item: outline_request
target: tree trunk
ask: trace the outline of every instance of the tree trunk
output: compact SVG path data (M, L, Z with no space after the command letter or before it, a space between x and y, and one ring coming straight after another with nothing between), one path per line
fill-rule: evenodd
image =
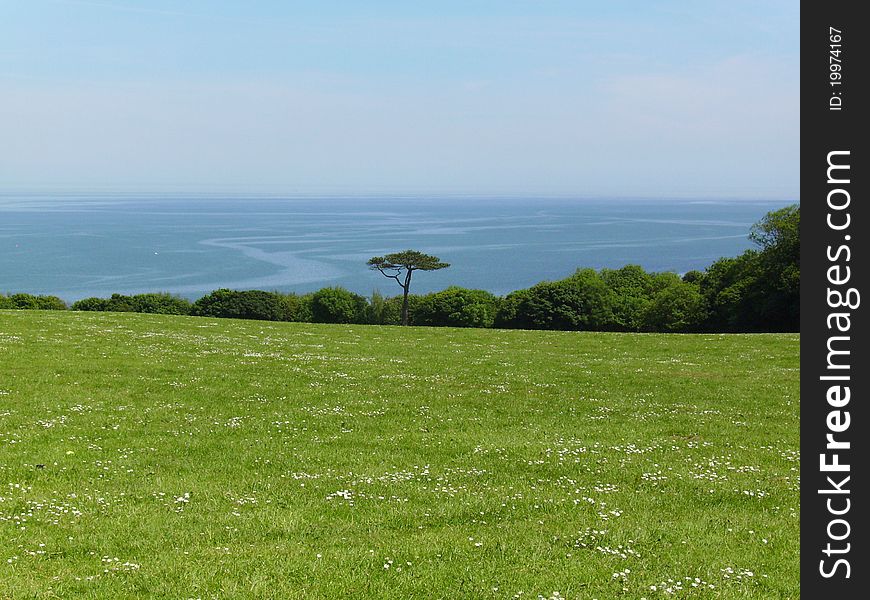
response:
M412 270L409 269L406 274L405 281L403 286L403 302L402 307L401 322L403 326L407 326L409 319L408 308L409 302L408 300L410 283Z

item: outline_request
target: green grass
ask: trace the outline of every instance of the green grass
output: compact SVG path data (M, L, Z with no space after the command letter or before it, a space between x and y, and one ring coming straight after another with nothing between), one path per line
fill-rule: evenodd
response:
M650 335L314 325L123 314L0 311L0 598L552 598L799 598L799 335Z

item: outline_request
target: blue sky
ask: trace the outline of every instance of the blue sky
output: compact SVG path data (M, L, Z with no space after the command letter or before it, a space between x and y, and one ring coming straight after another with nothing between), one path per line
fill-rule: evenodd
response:
M476 0L427 2L347 1L266 1L0 0L0 186L145 190L270 191L293 193L426 193L607 196L684 196L798 199L799 181L799 2Z

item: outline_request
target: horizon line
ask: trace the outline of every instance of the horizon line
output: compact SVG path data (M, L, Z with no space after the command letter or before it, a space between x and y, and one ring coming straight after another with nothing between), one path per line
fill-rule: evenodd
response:
M645 200L746 201L785 202L800 203L800 194L750 194L744 195L677 192L673 193L631 194L607 193L537 191L533 190L509 191L413 190L381 190L361 189L349 190L327 189L319 190L285 189L271 186L263 187L243 185L211 188L204 186L163 186L148 188L140 188L124 186L69 186L65 185L37 186L7 186L0 188L0 198L8 198L20 195L28 197L47 195L70 197L94 196L157 197L179 194L183 198L231 197L241 199L248 197L258 198L321 199L452 199L600 200L633 201Z

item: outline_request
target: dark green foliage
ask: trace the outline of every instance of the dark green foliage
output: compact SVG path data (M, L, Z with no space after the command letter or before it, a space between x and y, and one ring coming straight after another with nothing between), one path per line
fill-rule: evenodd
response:
M419 297L411 313L411 319L414 324L436 326L471 327L489 327L493 325L498 307L498 298L487 291L467 289L454 286L441 291Z
M290 294L280 294L280 300L283 306L285 320L297 322L312 322L312 317L311 302L312 294L300 295L291 292Z
M184 315L189 314L193 305L186 299L166 293L149 293L132 296L134 312L146 313Z
M362 323L366 321L367 303L366 298L339 287L322 288L311 296L312 321L322 323Z
M26 310L66 310L67 306L65 302L56 296L48 295L34 295L26 293L18 293L7 297L3 300L0 300L0 308L8 308Z
M12 302L9 298L2 294L0 294L0 309L11 309L15 308Z
M136 312L136 303L132 296L117 294L113 294L108 300L106 310L110 312Z
M488 328L493 326L497 309L497 303L478 302L463 306L459 312L450 317L455 320L456 326L467 327Z
M700 282L700 290L705 299L709 312L707 329L713 331L753 331L760 323L758 307L749 301L751 290L758 278L756 251L748 251L738 257L718 259L706 271Z
M377 325L401 325L401 310L402 300L400 297L388 298L384 297L381 293L376 290L373 292L366 311L366 323Z
M75 302L71 305L71 310L78 311L98 311L103 312L108 311L109 300L96 297L90 297L88 298L82 299Z
M760 303L759 311L766 330L779 331L799 331L800 310L800 205L793 205L783 209L769 213L758 223L753 226L749 238L760 247L759 266L760 279L754 287L752 300Z
M383 257L373 257L367 263L371 268L382 272L387 271L405 271L422 270L426 271L437 270L449 267L450 265L441 261L438 257L425 254L421 252L413 250L407 250L405 251L388 254Z
M779 257L784 265L799 264L800 244L800 205L791 205L782 209L768 213L757 223L753 225L748 238L761 248L761 252L769 252Z
M707 329L715 331L799 331L800 309L800 244L799 240L800 206L794 205L768 214L751 229L750 239L759 246L759 250L750 250L735 258L721 258L711 265L700 279L700 289L709 308Z
M592 269L581 269L570 277L559 281L541 283L512 298L510 294L506 300L507 307L498 318L500 326L519 328L568 330L603 330L612 325L614 316L613 310L614 296L599 274Z
M653 295L654 283L653 275L648 273L641 267L637 265L628 265L617 270L603 269L600 273L601 278L613 293L612 304L613 316L610 329L617 331L638 331L644 326L644 316Z
M705 301L696 284L685 282L675 273L648 273L638 266L630 265L617 270L605 269L598 273L591 269L578 270L573 276L563 280L538 284L529 289L511 293L501 301L496 321L497 326L515 328L614 331L651 331L674 332L698 331L702 328L707 314Z
M691 283L699 283L704 276L703 272L696 270L691 270L684 274L682 278L684 282Z
M193 305L191 314L201 316L278 321L285 321L290 320L287 305L280 294L258 290L238 291L226 289L219 289L197 300Z
M108 299L92 297L76 301L71 308L78 311L131 312L143 313L185 315L190 314L192 306L188 300L166 293L148 293L131 296L114 294Z
M696 285L680 281L658 291L646 307L643 317L643 330L656 332L677 333L697 332L703 327L707 314L704 298Z
M398 315L398 322L394 324L402 325L402 311L407 301L407 308L409 312L407 324L417 325L413 318L413 313L416 309L422 296L414 294L409 294L406 301L403 296L390 297L386 299L385 316L390 319L397 313Z
M650 273L651 281L650 292L654 295L665 289L669 288L673 286L678 286L684 283L680 277L680 276L672 272L662 272L658 273Z
M526 316L525 309L528 304L531 293L530 289L522 289L510 293L501 300L494 324L495 327L528 329L532 328Z
M67 303L57 296L49 295L42 295L37 297L37 308L41 310L67 310L68 308Z

